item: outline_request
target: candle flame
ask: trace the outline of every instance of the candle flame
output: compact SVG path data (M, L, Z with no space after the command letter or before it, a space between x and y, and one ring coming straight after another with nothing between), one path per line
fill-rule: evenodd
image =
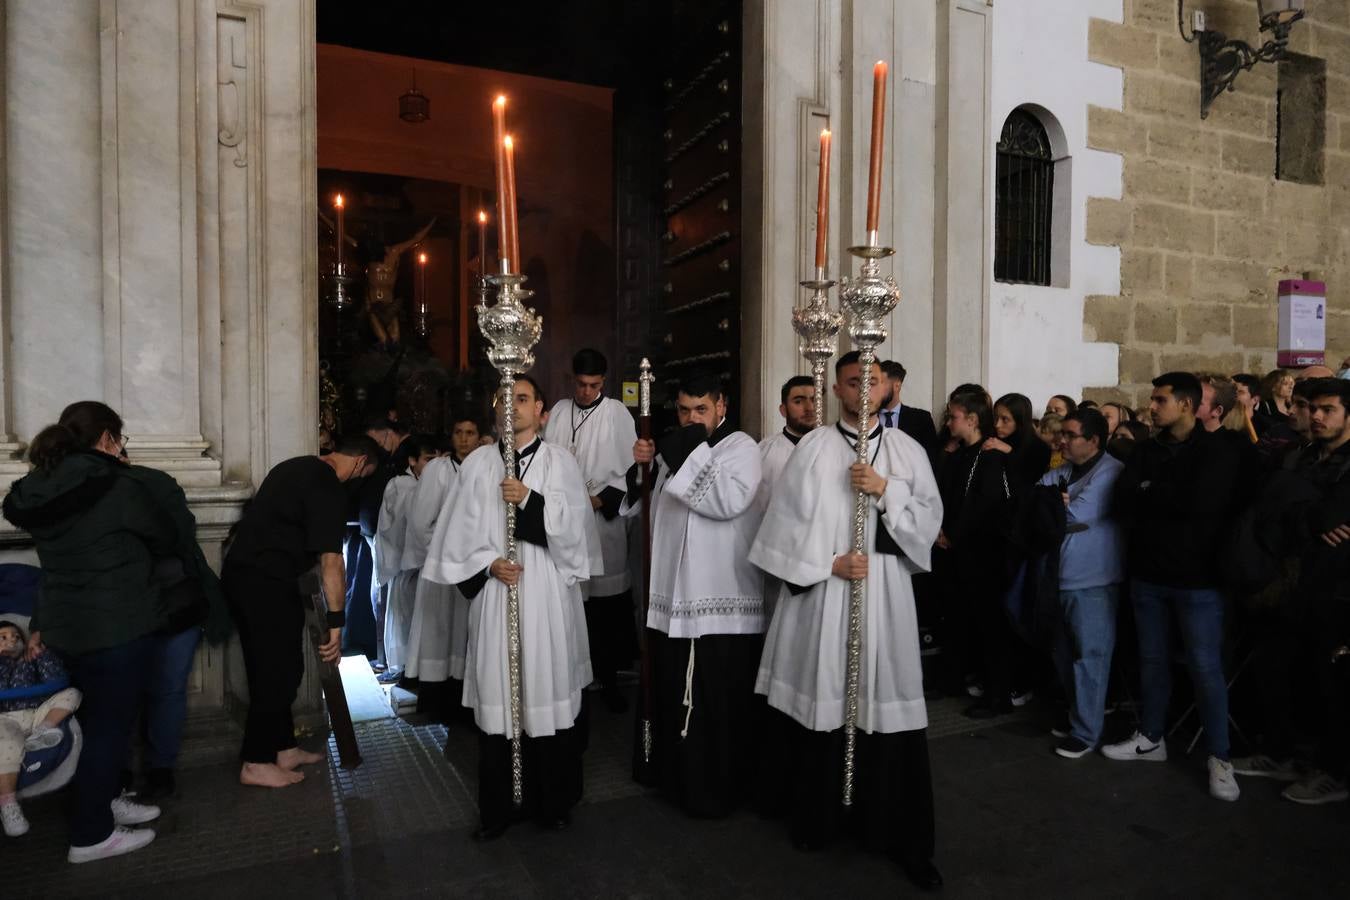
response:
M419 263L424 265L427 261L427 253L419 253Z
M820 132L822 137L830 137L832 132L828 129L824 129Z
M336 195L335 202L335 206L339 209L344 207L344 198L340 193Z
M494 105L506 106L507 99L504 94L499 94L494 101Z
M478 220L481 224L485 224L487 221L487 215L485 211L480 210L478 213Z
M504 146L508 149L513 149L514 145L512 136L508 134L504 139Z

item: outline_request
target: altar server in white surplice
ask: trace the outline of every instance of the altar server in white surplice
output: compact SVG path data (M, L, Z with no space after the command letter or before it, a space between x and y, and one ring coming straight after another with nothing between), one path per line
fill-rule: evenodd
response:
M746 559L760 519L755 502L761 479L760 453L755 441L726 422L727 396L715 377L691 376L682 380L676 399L680 428L663 436L657 445L645 440L634 444L632 480L626 506L640 504L639 465L655 458L656 478L653 484L651 585L647 637L652 666L654 748L650 767L634 765L641 778L655 782L676 803L695 816L727 815L746 795L756 763L754 749L757 744L754 681L764 628L762 575ZM634 751L641 763L641 741Z
M778 773L796 844L818 847L843 828L841 796L850 578L865 574L866 596L863 630L854 799L850 814L863 841L897 859L916 883L935 887L942 882L931 862L934 849L933 803L926 737L927 721L911 574L929 570L931 549L941 525L942 505L927 455L918 443L898 429L882 429L874 416L869 423L869 464L857 463L857 422L860 369L856 352L843 355L837 363L835 391L844 413L838 425L813 431L801 440L780 476L749 558L783 583L775 616L767 634L756 689L777 712L770 729L780 766L765 765ZM856 488L869 494L864 555L851 553ZM871 391L878 391L878 368L872 367Z
M779 413L784 419L784 425L780 431L763 439L759 444L762 470L762 478L756 502L761 519L768 505L772 487L785 466L792 452L805 434L815 428L815 391L814 380L811 376L799 375L788 379L781 388ZM771 621L779 585L775 578L765 575L764 602L765 622Z
M637 653L628 554L628 521L619 515L636 432L632 415L620 401L603 396L608 362L598 350L582 349L574 355L572 363L574 395L554 405L543 433L545 441L574 455L583 475L600 542L604 571L582 587L593 670L607 706L616 713L627 710L627 701L617 683L617 671L630 665Z
M517 379L514 404L519 479L507 479L498 446L483 447L468 456L446 500L454 515L437 525L422 576L428 580L456 585L471 604L463 704L472 708L479 733L479 841L499 837L513 819L510 753L511 713L507 624L508 584L519 584L524 753L524 795L526 811L548 828L564 828L582 793L582 691L592 678L580 585L602 569L592 510L579 468L571 454L538 438L543 406L537 384L526 375ZM505 501L518 505L515 528L520 564L505 561Z
M405 651L416 589L417 573L403 568L404 547L407 528L407 511L421 475L436 456L436 447L430 439L422 436L412 436L400 445L399 452L403 457L396 462L406 462L406 469L386 485L378 520L374 549L374 577L381 590L385 592L385 619L383 631L384 652L388 670L378 678L383 683L396 682L407 658Z

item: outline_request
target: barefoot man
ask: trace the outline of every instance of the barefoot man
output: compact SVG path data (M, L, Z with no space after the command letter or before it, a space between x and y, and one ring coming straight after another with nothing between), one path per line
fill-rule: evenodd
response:
M302 750L295 740L291 709L304 673L302 633L304 626L304 600L299 592L298 579L318 563L329 608L327 641L317 649L325 663L340 657L346 580L342 552L346 533L347 495L341 483L372 474L380 452L377 443L365 434L343 438L328 456L300 456L277 464L260 485L239 526L224 563L223 586L239 632L250 698L241 753L241 784L279 788L304 780L297 767L322 761L323 755Z

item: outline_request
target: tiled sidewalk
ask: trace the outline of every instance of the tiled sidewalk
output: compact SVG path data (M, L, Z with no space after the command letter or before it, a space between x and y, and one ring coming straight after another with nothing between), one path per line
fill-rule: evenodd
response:
M913 893L894 865L841 845L813 855L794 852L780 825L746 812L720 821L690 820L628 779L631 719L594 710L586 768L586 797L569 831L554 835L523 824L492 845L476 845L467 836L475 821L474 736L469 728L386 720L357 726L365 764L352 771L316 766L302 785L275 792L241 788L235 780L236 735L222 724L190 746L180 778L181 797L167 805L155 845L129 857L83 866L65 864L65 829L58 800L29 803L33 831L21 841L0 841L1 897L269 898L342 897L867 897ZM1094 756L1072 763L1056 757L1034 710L978 729L960 716L958 700L930 704L933 765L939 822L939 863L947 878L946 897L1350 897L1350 804L1310 809L1279 800L1277 784L1246 780L1238 804L1214 802L1205 792L1202 758L1176 758L1164 765L1125 765Z

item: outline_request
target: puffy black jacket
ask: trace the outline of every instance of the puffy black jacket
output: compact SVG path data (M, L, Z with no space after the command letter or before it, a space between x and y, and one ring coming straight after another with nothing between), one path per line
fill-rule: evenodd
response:
M2 506L5 518L32 535L45 579L32 622L33 630L41 630L44 643L68 654L79 654L122 644L158 630L162 624L153 569L155 558L172 556L177 548L178 532L172 519L128 467L106 454L90 451L71 454L50 471L34 471L14 483Z
M1125 526L1128 537L1128 571L1132 577L1156 584L1180 588L1213 588L1223 581L1218 562L1221 543L1228 538L1238 498L1240 461L1235 442L1220 432L1207 433L1197 424L1185 441L1177 442L1166 432L1138 444L1126 461L1116 487L1116 514Z

